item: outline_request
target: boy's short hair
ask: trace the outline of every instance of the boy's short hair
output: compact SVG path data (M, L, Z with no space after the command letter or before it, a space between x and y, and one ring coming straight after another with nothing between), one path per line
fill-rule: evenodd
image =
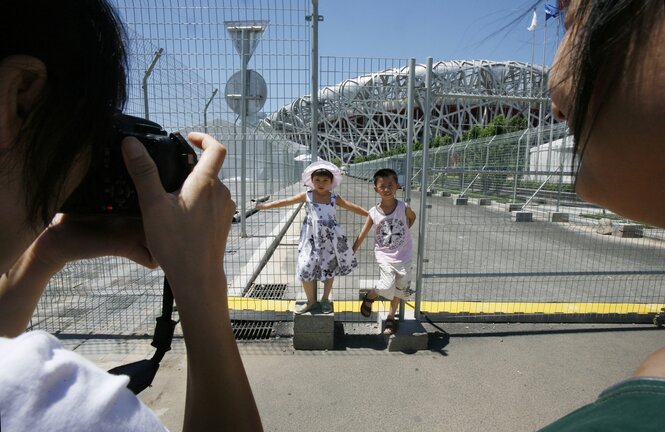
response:
M320 168L312 172L311 176L312 180L315 177L326 177L330 179L331 181L335 179L332 172L324 168Z
M380 169L374 173L373 180L375 187L379 178L384 178L393 177L395 181L395 182L399 183L398 176L395 170L388 168L382 168L384 169Z

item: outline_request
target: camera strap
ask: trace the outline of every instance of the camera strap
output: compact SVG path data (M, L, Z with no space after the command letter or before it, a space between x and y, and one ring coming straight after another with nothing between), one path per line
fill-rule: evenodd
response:
M175 328L178 322L173 320L172 317L174 306L174 299L171 288L165 275L164 277L162 307L162 315L156 318L156 324L153 339L151 345L156 348L156 352L151 359L142 360L113 368L107 372L117 375L128 375L130 380L127 386L134 394L138 394L150 386L159 368L160 363L166 352L170 351Z

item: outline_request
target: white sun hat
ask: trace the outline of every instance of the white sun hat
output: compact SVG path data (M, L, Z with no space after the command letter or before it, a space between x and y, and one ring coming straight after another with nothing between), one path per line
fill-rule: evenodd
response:
M311 178L312 173L320 169L324 169L332 173L333 177L333 180L330 187L331 191L340 185L342 181L342 176L340 171L338 167L330 162L319 160L308 165L304 170L301 178L304 185L312 189L314 188Z

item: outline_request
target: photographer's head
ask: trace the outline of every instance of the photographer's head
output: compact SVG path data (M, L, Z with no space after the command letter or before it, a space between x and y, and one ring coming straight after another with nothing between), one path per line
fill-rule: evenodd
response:
M124 43L124 32L114 10L103 0L25 0L0 2L0 14L3 18L0 34L0 168L3 182L14 182L22 194L26 223L37 229L47 223L62 201L80 179L70 177L71 166L78 165L85 171L86 162L102 140L109 138L113 112L124 105L126 94L126 57Z
M567 30L554 62L549 79L553 113L559 118L567 120L575 136L579 166L575 190L585 199L615 211L629 218L665 227L665 189L663 189L662 168L665 164L665 147L661 138L665 135L665 39L665 5L662 0L572 0L563 2L567 7L565 19Z
M18 250L22 251L41 228L50 221L58 207L84 176L89 160L102 141L110 137L112 114L125 103L126 91L126 58L123 29L115 13L105 0L25 0L0 2L0 15L4 21L0 29L0 198L3 202L3 212L0 216L0 241L8 256L2 259L15 259Z

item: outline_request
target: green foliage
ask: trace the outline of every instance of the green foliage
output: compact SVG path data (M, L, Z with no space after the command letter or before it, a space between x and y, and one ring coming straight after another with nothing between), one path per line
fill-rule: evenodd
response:
M473 125L471 128L462 134L462 141L465 141L479 138L480 137L483 130L479 125Z
M536 189L541 188L541 190L550 191L557 191L561 190L563 192L575 192L575 185L567 183L563 183L559 186L558 182L555 177L554 180L546 183L542 186L542 182L523 180L518 181L519 188L520 187L531 189Z
M525 118L520 116L515 116L508 120L502 115L498 115L491 120L484 128L479 125L475 125L462 134L460 141L465 141L480 138L484 138L522 130L527 127L527 122ZM507 160L514 159L515 143L510 143L492 147L490 150L479 149L471 149L467 152L465 161L467 166L483 166L486 156L489 156L489 160ZM358 155L352 161L352 163L359 163L402 154L406 154L406 144L402 144L380 154ZM454 140L451 135L436 135L431 139L429 147L433 148L445 146L452 144ZM415 139L412 147L413 151L421 151L423 148L423 144ZM490 152L490 155L485 155L486 150ZM338 164L338 158L334 163Z

